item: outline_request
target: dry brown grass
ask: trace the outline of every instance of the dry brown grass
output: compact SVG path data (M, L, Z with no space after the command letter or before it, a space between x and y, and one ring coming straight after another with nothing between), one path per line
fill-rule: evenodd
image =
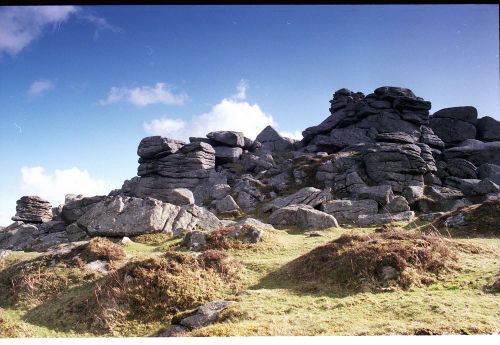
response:
M203 249L223 250L234 249L241 249L248 248L249 244L230 237L229 234L233 229L229 228L223 228L212 231L207 233L206 240L206 244Z
M76 257L86 262L89 262L97 260L103 260L110 261L121 260L126 258L126 254L124 250L122 245L113 242L106 238L96 237L91 240L87 243L77 247L70 251L69 253L62 255L63 258L72 260Z
M276 273L291 280L305 283L304 287L314 289L318 284L324 287L337 287L353 289L375 289L385 287L388 283L381 278L384 267L389 266L396 270L398 276L390 282L405 289L413 285L429 284L443 270L448 267L449 260L454 256L453 249L449 246L448 241L438 236L423 235L411 232L393 231L361 235L343 235L338 239L316 248L286 265Z
M79 305L87 311L82 313L92 316L82 321L102 332L119 331L126 326L126 321L135 320L142 322L167 322L174 315L185 310L192 309L211 300L221 297L237 284L236 263L232 262L224 253L212 251L207 253L203 253L197 258L189 254L177 252L168 252L164 255L127 263L124 267L112 272L102 283L97 284L93 292L94 298Z

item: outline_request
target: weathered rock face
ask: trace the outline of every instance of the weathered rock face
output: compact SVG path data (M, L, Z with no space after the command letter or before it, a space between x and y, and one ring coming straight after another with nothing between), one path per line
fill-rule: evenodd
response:
M51 204L47 201L37 196L22 196L16 203L16 215L11 219L14 221L22 221L28 223L40 223L50 221L52 218L52 208Z
M77 225L83 228L90 236L129 236L155 232L166 232L177 236L186 231L191 231L195 229L208 230L219 228L222 224L215 215L204 209L195 205L189 205L181 207L150 198L143 199L131 197L119 197L108 197L93 206L81 217L77 221Z
M306 230L320 230L334 227L338 227L337 219L331 215L315 209L308 205L290 205L276 210L269 216L269 222L274 225L287 226L296 226L299 228Z
M66 202L62 209L61 216L64 221L68 224L74 223L79 218L91 207L105 198L105 196L101 196L85 197L81 196L67 195L66 198Z
M293 141L280 135L275 129L268 125L255 139L262 144L262 148L269 151L290 150L293 146Z
M273 211L277 209L291 205L308 205L312 207L316 207L329 200L332 198L331 192L331 188L327 188L323 191L319 189L312 187L306 187L290 195L284 197L280 197L275 199L271 202L263 206L262 209L264 212Z

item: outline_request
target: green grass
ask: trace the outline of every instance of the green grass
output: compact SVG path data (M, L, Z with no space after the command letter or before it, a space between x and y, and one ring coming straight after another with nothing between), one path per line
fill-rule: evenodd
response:
M298 257L321 245L333 240L344 234L372 233L375 228L351 228L320 231L322 237L309 237L307 232L277 230L265 232L262 243L241 248L229 249L227 253L242 264L240 293L225 296L236 301L224 314L221 322L190 332L191 336L318 335L381 335L427 333L436 334L476 334L500 332L500 294L487 289L500 275L500 238L462 238L453 240L457 245L456 268L445 273L431 285L404 290L396 288L383 292L326 290L315 292L297 288L297 282L280 280L271 274ZM0 303L0 337L81 337L90 336L89 332L78 328L70 314L61 306L66 299L82 295L94 286L93 282L72 287L51 301L37 307L6 306ZM140 243L135 241L123 247L128 256L126 261L159 255L167 249L176 249L180 239L146 238ZM102 336L151 336L168 324L158 321L141 322L136 320L119 329ZM15 253L6 260L0 260L0 276L3 268L21 260L33 260L38 254L28 253ZM61 326L61 319L67 320Z

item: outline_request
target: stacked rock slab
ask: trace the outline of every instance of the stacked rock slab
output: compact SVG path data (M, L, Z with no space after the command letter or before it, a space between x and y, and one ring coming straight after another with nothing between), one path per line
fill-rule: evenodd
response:
M196 142L185 144L179 141L157 136L153 137L144 138L139 145L138 151L139 159L138 177L125 181L121 191L125 195L139 197L152 197L167 202L174 201L175 196L172 195L172 190L179 188L186 188L192 191L198 186L206 184L215 167L215 151L211 145L203 142Z
M52 209L51 204L47 201L37 196L22 196L16 203L16 215L11 219L14 221L21 221L27 223L39 223L46 222L52 219Z

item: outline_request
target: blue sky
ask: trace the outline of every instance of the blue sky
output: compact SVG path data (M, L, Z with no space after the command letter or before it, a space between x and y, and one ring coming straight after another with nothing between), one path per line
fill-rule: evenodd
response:
M62 202L66 193L96 194L119 188L124 180L135 176L137 165L136 147L142 137L157 134L185 139L190 135L203 135L215 129L240 130L253 137L269 123L281 132L295 136L305 128L320 123L328 114L329 100L335 90L344 87L367 94L381 85L405 86L433 103L432 111L451 106L474 105L482 116L488 115L500 119L499 82L498 5L356 6L131 6L0 8L0 160L2 168L0 204L0 225L8 224L15 211L15 202L21 195L38 194L56 204Z

